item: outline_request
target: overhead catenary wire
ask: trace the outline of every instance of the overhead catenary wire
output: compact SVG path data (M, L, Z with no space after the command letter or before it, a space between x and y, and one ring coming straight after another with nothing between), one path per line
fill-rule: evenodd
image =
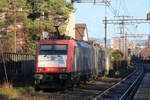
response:
M115 16L121 16L122 15L121 11L122 13L123 11L123 15L130 15L127 7L126 2L125 0L121 0L120 2L120 0L116 0L115 3L116 4L115 7L115 9L110 2L108 5L108 6L110 10L114 15ZM114 26L114 31L115 29L115 24ZM115 18L119 19L116 17L115 17ZM131 25L134 27L133 25L135 24Z
M129 16L130 14L127 7L126 2L126 0L123 0L124 4L123 2L124 5L124 9Z
M114 15L115 16L119 15L118 11L114 9L110 3L109 2L108 6L111 11Z

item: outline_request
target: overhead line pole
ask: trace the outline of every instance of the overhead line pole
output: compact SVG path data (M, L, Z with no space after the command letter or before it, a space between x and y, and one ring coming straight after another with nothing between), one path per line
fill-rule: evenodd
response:
M105 35L104 39L105 43L105 49L107 46L107 2L105 2L105 22L104 27L105 31Z
M16 13L15 11L15 15L14 24L14 53L16 53L16 44L17 46L16 41Z
M126 42L125 44L126 38L125 40L126 36L124 28L125 26L123 25L128 24L139 23L137 24L144 23L150 23L150 20L144 19L125 19L125 16L119 16L123 18L122 19L112 20L106 20L108 21L104 20L103 19L103 23L106 24L106 23L109 24L118 24L122 25L122 29L120 30L123 32L121 32L123 35L124 40L123 38L124 43L123 41L124 47L123 52L124 50L125 60L127 56L126 55L126 49L125 51Z
M104 39L105 45L105 49L107 46L107 4L111 1L109 0L101 0L97 2L95 1L97 0L93 0L93 3L92 0L88 1L90 0L71 0L72 3L76 2L79 3L92 3L96 4L96 3L100 4L104 4L105 6L105 22L104 26L105 32L104 31L105 34Z

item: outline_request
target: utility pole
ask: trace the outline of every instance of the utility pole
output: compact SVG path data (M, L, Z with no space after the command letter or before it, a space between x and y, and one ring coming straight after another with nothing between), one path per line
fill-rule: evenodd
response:
M105 28L104 26L105 30L105 35L104 39L105 43L105 47L106 49L107 41L107 17L105 17Z
M127 39L125 31L125 24L127 24L123 21L127 18L130 18L130 16L114 16L122 19L122 23L120 23L121 27L120 28L120 32L122 35L123 42L122 40L123 44L123 46L121 43L121 48L123 52L124 56L124 59L127 59Z
M14 53L16 53L16 12L15 12L14 25Z
M127 59L127 52L126 48L127 50L126 37L127 37L125 31L125 25L137 23L139 24L142 23L150 23L150 20L144 19L126 19L130 17L131 16L116 16L122 19L109 20L105 21L107 20L103 20L104 25L105 23L110 24L114 24L121 25L120 29L120 33L122 33L123 41L123 47L124 59Z
M107 46L107 8L108 4L112 1L110 0L97 0L99 1L95 0L71 0L72 3L76 2L79 3L87 3L100 4L104 4L105 8L105 17L104 28L105 32L103 33L105 33L104 37L105 49Z
M105 49L107 46L107 1L105 1L105 25L104 23L105 35L104 39L105 45Z
M14 53L16 53L16 17L17 9L15 5L14 6ZM14 1L13 2L14 4Z

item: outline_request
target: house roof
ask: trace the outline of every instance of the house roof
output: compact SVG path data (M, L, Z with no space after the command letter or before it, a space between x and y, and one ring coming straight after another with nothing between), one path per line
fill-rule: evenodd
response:
M78 40L83 40L84 34L85 29L87 29L86 24L76 24L75 27L75 38Z

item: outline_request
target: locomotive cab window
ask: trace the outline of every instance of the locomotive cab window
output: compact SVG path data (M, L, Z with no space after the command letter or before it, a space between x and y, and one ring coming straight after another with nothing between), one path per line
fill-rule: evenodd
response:
M68 46L66 45L59 45L55 44L57 45L51 44L43 44L41 45L40 46L40 50L39 54L42 55L67 55L67 50Z
M66 67L67 59L67 51L68 45L64 45L63 43L63 45L59 44L41 44L39 49L38 66L41 67Z

